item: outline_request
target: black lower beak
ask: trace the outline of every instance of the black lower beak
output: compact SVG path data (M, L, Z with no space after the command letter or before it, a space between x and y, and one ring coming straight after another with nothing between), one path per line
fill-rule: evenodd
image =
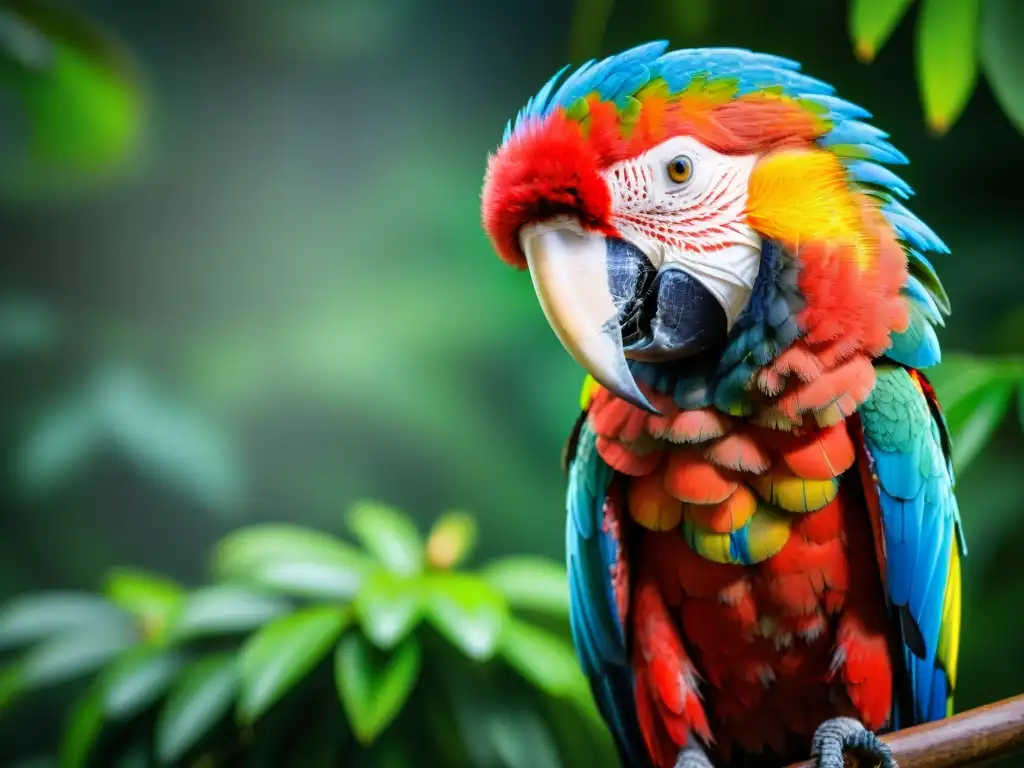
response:
M657 272L642 252L629 242L615 238L608 238L608 263L609 285L614 300L621 309L619 319L625 355L632 359L652 362L692 356L725 342L728 324L725 311L715 296L697 279L682 269L670 266Z

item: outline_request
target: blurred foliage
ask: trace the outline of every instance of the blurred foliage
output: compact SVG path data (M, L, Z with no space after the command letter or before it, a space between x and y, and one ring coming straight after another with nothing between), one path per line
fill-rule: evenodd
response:
M106 31L86 21L79 14L41 0L5 0L0 5L0 83L16 92L26 113L29 152L21 163L5 168L0 177L0 190L7 193L28 194L53 193L57 188L78 187L120 170L138 148L144 111L142 93L136 71L118 42Z
M33 394L21 405L37 415L26 426L26 434L17 439L16 486L24 496L40 501L55 496L77 482L106 454L115 453L157 484L178 493L215 512L226 515L238 512L244 493L243 474L231 440L207 418L167 396L134 364L102 358L84 361L76 375L82 379L76 383L62 370L52 385L57 394L50 396ZM24 355L61 355L68 337L55 313L38 301L14 296L0 299L0 361L16 365Z
M980 68L1008 118L1024 133L1024 55L1019 44L1024 37L1024 5L1017 0L920 0L916 29L917 73L922 102L929 125L938 135L947 132L962 114L975 88ZM914 4L914 0L850 0L850 29L857 55L862 61L869 62L876 57L902 18Z
M169 579L134 569L112 570L101 594L61 591L25 594L0 611L0 649L9 659L0 676L0 706L7 708L34 692L83 678L91 680L71 714L58 757L60 766L151 764L162 765L316 765L369 761L373 765L509 766L610 765L611 747L567 637L568 584L563 567L541 559L504 557L475 572L453 568L470 554L474 533L473 517L455 512L438 519L425 543L410 518L380 504L365 502L352 509L348 525L363 549L321 532L285 524L244 527L225 538L215 550L213 584L190 590Z
M573 419L580 373L549 333L526 281L492 259L477 219L483 164L506 119L566 57L565 36L576 61L659 36L679 45L743 45L791 56L875 112L914 158L906 176L924 193L914 208L941 226L956 255L938 264L956 311L942 339L952 352L931 376L947 412L971 557L965 561L965 630L957 706L975 706L1024 686L1019 644L1004 622L1024 591L1015 557L1024 541L1016 470L1024 456L1018 418L1024 405L1023 286L1006 259L1015 246L1020 194L992 191L1021 170L1018 136L989 119L974 86L981 71L1006 115L1024 127L1020 5L1014 0L921 0L913 39L897 31L913 0L851 3L849 19L813 0L767 5L750 0L663 0L644 8L603 0L430 7L410 0L226 0L166 5L96 0L75 11L28 0L0 2L0 71L25 123L0 172L0 193L50 203L41 216L10 219L2 279L29 292L0 298L0 501L4 506L0 587L13 598L1 616L0 763L47 748L75 699L58 762L93 753L105 765L146 765L149 757L224 760L245 754L254 765L325 765L345 754L355 764L513 766L612 764L610 745L592 710L569 645L564 570L551 559L562 547L564 481L556 456ZM416 515L451 504L480 511L481 532L466 512L445 514L423 541L417 523L376 503L355 507L348 526L361 548L328 534L344 501L369 494ZM964 137L929 146L895 72L911 70L913 49L927 118L935 128L963 123ZM851 32L860 55L888 51L867 71L838 53ZM218 539L211 584L189 589L206 549ZM150 140L160 148L142 186L129 180ZM65 588L91 584L113 561L135 565L110 572L101 594ZM474 545L498 557L481 570L462 570ZM150 85L162 119L147 121ZM73 205L56 192L89 189ZM118 35L90 20L117 20ZM131 39L135 64L116 40Z

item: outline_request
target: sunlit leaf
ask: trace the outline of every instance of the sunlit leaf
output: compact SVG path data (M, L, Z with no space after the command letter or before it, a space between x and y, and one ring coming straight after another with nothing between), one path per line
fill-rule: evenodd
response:
M128 614L102 597L84 592L44 592L16 597L0 609L0 650L26 644L59 634L72 634L90 630L119 626L128 631L134 626L134 621Z
M201 588L187 596L172 622L170 629L171 637L177 642L196 638L250 631L281 615L290 608L287 600L240 585L226 584Z
M479 573L482 578L504 595L510 606L515 609L535 610L559 616L567 616L569 607L568 576L564 567L550 560L532 556L510 556L492 562Z
M849 22L850 32L858 58L866 63L872 61L887 41L907 11L913 0L851 0L849 8Z
M329 606L307 608L277 619L265 626L250 638L241 649L239 658L241 681L239 716L243 722L251 723L256 720L314 668L334 644L348 621L348 612L338 608Z
M169 619L180 606L184 596L181 586L167 578L136 569L119 568L112 571L108 577L104 592L111 601L127 610L139 618L148 637L156 637L161 635Z
M237 512L241 503L242 477L234 449L226 435L198 415L160 395L137 369L110 365L94 382L94 397L106 431L123 454L144 472L213 510L225 514Z
M421 664L421 651L418 641L413 637L408 637L392 652L378 652L357 633L350 633L341 640L335 653L335 678L341 700L357 738L364 744L372 743L391 723L401 710L416 684Z
M1018 0L986 0L981 8L980 35L980 58L982 67L994 95L1004 111L1020 131L1024 133L1024 47L1019 43L1024 37L1024 5Z
M107 717L113 720L127 721L156 701L167 689L181 667L182 658L177 652L168 652L149 647L140 647L122 656L104 672L102 681L104 710Z
M353 533L374 556L388 569L398 574L408 576L418 574L423 568L424 546L423 541L412 520L407 516L381 503L366 501L355 505L350 512L349 525Z
M81 768L89 763L89 757L103 729L104 720L103 716L102 689L98 686L93 686L75 705L66 724L59 750L59 760L58 764L60 768Z
M32 192L53 189L55 184L87 180L123 168L139 149L145 113L144 100L137 72L117 41L107 32L86 21L77 12L37 0L11 0L4 5L6 30L0 39L5 42L0 73L17 92L28 114L30 131L28 153L17 163L7 162L6 184L11 190Z
M917 27L917 72L922 100L929 125L937 133L945 133L956 121L966 106L976 84L978 66L977 51L979 0L923 0Z
M354 607L363 631L370 640L381 648L391 648L405 637L420 618L422 606L422 591L418 582L398 576L387 571L379 571L371 577L360 591L354 603Z
M215 554L214 569L222 578L262 586L294 595L319 598L349 599L355 595L374 564L364 554L345 542L326 534L292 525L266 524L241 529L222 540Z
M155 734L157 755L161 761L167 764L175 763L183 757L228 713L236 695L238 682L236 659L233 654L219 654L198 661L186 669L171 690L157 720Z
M87 631L59 635L42 642L27 653L23 661L22 679L26 688L39 688L65 682L92 673L138 642L135 633L116 626L107 628L94 628Z
M471 554L477 538L477 524L473 516L463 512L454 511L443 514L434 525L427 539L426 550L427 561L433 568L448 569L461 565Z
M489 658L493 653L508 616L507 605L501 594L487 583L478 577L467 574L435 575L425 581L425 605L428 617L433 625L454 645L471 658L479 660Z

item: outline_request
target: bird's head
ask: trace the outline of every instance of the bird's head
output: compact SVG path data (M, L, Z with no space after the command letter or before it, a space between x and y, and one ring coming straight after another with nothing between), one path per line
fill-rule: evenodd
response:
M903 163L906 159L886 141L887 134L860 121L867 112L834 96L830 86L800 73L792 60L735 49L692 49L666 53L666 43L651 43L582 67L563 80L564 70L549 81L507 127L502 145L489 160L482 197L483 224L497 252L508 264L529 269L543 311L562 344L600 384L633 404L652 409L633 376L630 361L667 362L726 347L755 301L762 315L773 310L756 289L769 250L776 249L766 281L793 281L795 297L788 307L792 340L810 332L830 301L833 314L854 311L835 304L837 293L854 292L861 325L882 324L885 328L847 328L823 334L835 341L845 334L888 337L907 328L907 312L891 300L907 281L906 236L893 221L906 213L910 236L935 237L895 200L910 193L906 185L877 162ZM878 294L876 305L859 300Z

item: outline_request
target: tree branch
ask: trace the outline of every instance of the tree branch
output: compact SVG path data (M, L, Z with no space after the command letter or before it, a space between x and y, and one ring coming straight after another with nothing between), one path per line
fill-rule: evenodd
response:
M975 765L994 758L1009 755L1024 748L1024 695L1012 698L961 713L950 718L910 728L886 735L883 740L889 744L901 768L959 768ZM792 764L789 768L814 768L811 761Z

